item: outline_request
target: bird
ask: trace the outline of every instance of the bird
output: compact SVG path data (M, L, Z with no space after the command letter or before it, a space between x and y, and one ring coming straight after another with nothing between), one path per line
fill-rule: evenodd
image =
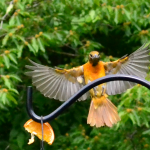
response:
M80 66L71 68L71 69L54 68L46 66L36 63L31 60L29 60L32 66L28 65L25 66L29 71L25 73L28 77L29 75L32 79L32 84L46 97L60 100L61 101L66 101L78 91L85 85L97 79L108 75L119 74L132 75L138 77L145 78L148 71L148 67L150 63L150 54L149 56L150 49L148 49L149 45L145 44L140 47L140 48L129 55L125 55L116 61L106 62L101 61L100 53L97 51L91 51L88 57L88 62ZM117 108L108 98L109 95L113 95L120 94L133 87L137 84L132 82L126 81L112 81L110 82L101 84L91 89L86 93L79 98L78 101L82 101L88 99L89 95L91 98L91 102L87 119L87 124L93 127L97 127L98 128L104 126L111 127L115 124L121 120L117 112Z

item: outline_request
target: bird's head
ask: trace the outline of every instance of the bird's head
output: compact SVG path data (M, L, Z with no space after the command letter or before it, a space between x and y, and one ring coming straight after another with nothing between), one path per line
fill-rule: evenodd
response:
M94 66L96 66L98 63L100 59L100 55L98 51L92 51L91 53L90 51L89 58L89 62Z

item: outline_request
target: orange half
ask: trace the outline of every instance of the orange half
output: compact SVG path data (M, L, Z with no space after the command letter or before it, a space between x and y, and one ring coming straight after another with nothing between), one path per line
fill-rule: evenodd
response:
M34 141L34 135L35 135L40 139L42 140L42 130L41 123L38 123L34 121L31 119L27 121L24 125L25 130L27 130L30 134L31 132L31 140L30 138L28 144L32 144ZM47 143L51 145L53 143L54 139L54 132L52 128L48 122L44 123L43 124L43 140L47 142Z

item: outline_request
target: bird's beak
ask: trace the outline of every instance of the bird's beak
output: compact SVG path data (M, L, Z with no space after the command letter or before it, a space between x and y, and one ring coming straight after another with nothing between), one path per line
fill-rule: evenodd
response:
M99 59L100 57L100 56L96 54L93 56L93 59L96 59L94 58Z
M90 61L94 67L95 66L98 64L98 63L100 59L100 56L96 54L94 55L93 56L90 60Z

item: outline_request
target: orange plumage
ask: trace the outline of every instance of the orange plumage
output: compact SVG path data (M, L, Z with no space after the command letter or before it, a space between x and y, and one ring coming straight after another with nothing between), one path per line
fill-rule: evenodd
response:
M108 125L106 126L113 127L111 126L120 120L120 119L117 112L117 108L107 99L107 96L105 92L105 84L100 84L102 85L99 85L90 90L90 94L92 99L91 103L88 117L87 122L89 124L92 126L100 127L103 126ZM101 61L95 62L95 65L93 65L93 61L92 60L83 65L84 71L84 76L86 85L87 84L90 82L102 77L105 76L105 72L104 63ZM95 51L94 51L89 54L92 56L98 56L99 53Z
M89 61L85 64L81 66L70 69L61 69L59 68L55 69L45 66L36 63L30 60L33 66L26 66L26 68L33 70L25 74L31 76L33 83L40 92L45 96L51 98L58 99L61 101L66 101L86 84L93 81L106 75L116 74L120 74L133 75L138 77L145 78L147 74L150 57L149 55L150 51L147 46L144 45L136 51L129 55L125 55L116 61L110 62L104 62L100 61L100 56L98 51L92 51L89 55ZM124 92L128 89L133 87L135 84L131 82L125 81L110 81L112 82L105 83L97 86L93 88L89 91L91 98L92 99L88 116L87 121L89 125L98 127L105 126L111 127L121 119L118 115L117 109L107 97L111 95L119 94ZM77 100L86 100L88 96L87 92L81 97Z

